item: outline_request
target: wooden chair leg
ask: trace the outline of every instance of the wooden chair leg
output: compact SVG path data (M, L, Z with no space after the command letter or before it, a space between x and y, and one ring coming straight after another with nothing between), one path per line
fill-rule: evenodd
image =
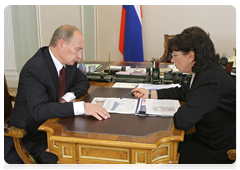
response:
M23 144L22 140L21 138L17 138L13 137L13 139L16 150L20 157L26 165L27 164L35 164L37 163L33 156L29 153Z

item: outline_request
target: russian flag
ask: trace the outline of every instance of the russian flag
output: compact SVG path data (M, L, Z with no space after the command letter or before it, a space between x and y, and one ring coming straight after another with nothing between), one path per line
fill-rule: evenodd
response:
M142 6L140 5L123 5L122 8L122 12L121 23L120 32L119 49L121 53L122 53L124 57L123 61L128 61L143 62L144 60L143 53L142 32L142 25L141 21L142 15Z

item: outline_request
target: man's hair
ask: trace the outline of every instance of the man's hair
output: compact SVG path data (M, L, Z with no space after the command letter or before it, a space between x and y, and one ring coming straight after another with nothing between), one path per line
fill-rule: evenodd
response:
M75 31L79 31L81 34L81 31L77 28L75 26L69 25L63 25L59 27L58 27L53 34L53 35L50 42L49 46L55 47L56 46L58 41L61 39L62 39L68 43L71 41L71 37L72 38Z

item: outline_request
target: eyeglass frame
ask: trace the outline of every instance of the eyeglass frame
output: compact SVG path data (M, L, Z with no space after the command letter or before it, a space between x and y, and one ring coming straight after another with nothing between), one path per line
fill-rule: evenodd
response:
M171 54L172 58L182 54L183 55L188 53L189 52L184 52L176 54L173 54L173 51Z

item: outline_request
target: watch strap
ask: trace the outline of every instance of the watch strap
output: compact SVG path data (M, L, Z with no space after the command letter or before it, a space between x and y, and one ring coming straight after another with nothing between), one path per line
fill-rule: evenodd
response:
M149 90L149 93L148 98L151 99L151 90Z

